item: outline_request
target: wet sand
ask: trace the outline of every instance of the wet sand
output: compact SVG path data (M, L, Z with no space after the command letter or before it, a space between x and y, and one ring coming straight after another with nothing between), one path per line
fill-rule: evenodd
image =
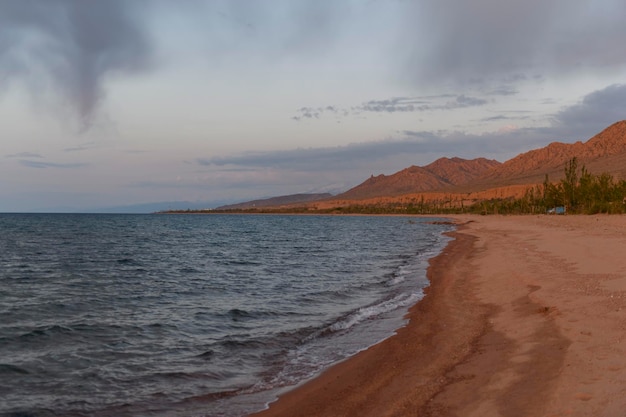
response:
M425 298L410 310L408 325L383 342L331 368L318 377L284 395L256 417L343 416L367 417L404 416L624 416L626 408L626 216L454 216L455 221L463 224L442 254L432 260L428 273L431 283Z

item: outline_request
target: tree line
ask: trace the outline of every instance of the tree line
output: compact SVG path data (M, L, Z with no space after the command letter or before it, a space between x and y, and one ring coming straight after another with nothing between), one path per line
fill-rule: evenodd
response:
M612 175L605 173L598 175L591 174L583 164L579 170L577 158L573 158L565 165L565 178L558 182L551 182L547 174L542 184L528 189L523 197L485 201L477 204L472 211L478 211L486 213L523 214L546 213L552 211L557 212L556 208L563 208L566 213L577 214L596 214L600 213L617 214L626 212L626 180L616 180Z
M565 165L565 177L558 182L551 182L547 174L542 184L529 187L523 197L496 198L469 203L464 203L462 198L457 195L433 201L418 200L407 203L391 203L375 205L354 205L343 207L337 207L328 211L339 213L386 214L457 214L464 213L487 214L533 214L550 213L591 214L603 213L612 214L626 213L626 180L616 180L612 175L605 173L598 175L591 174L583 164L579 169L578 158L572 158Z

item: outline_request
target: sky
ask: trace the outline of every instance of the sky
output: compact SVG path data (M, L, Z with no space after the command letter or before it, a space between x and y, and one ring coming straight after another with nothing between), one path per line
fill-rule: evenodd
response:
M441 157L488 158L504 162L520 153L556 142L584 141L616 121L626 119L626 3L622 0L39 0L0 0L0 212L88 211L150 203L168 205L181 201L213 207L221 204L305 192L341 192L374 175L388 175L412 165L425 165Z

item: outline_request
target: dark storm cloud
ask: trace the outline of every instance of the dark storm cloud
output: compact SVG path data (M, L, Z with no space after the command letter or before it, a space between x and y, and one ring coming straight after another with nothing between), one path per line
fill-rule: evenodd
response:
M615 84L591 93L587 95L578 103L564 109L555 115L556 123L563 128L571 129L573 131L583 131L587 135L590 131L595 132L615 122L626 119L626 84Z
M0 70L9 81L17 79L26 83L35 95L40 89L57 91L79 116L84 127L88 126L105 93L104 84L107 76L144 70L150 66L151 48L144 32L138 22L143 1L137 0L0 0ZM47 85L42 86L42 78Z
M426 0L412 3L412 13L408 13L402 40L408 39L409 58L406 69L410 77L419 82L436 82L493 83L508 78L508 84L514 84L538 72L555 74L597 68L616 69L626 63L626 55L624 51L626 4L623 0L538 0L516 1L488 0L463 1L459 0Z
M11 82L22 82L36 98L52 92L58 95L62 104L70 107L79 118L83 127L88 128L105 95L107 78L123 74L141 73L153 67L156 46L148 30L149 17L154 13L166 17L175 12L188 22L195 21L201 29L195 34L200 38L205 38L211 46L197 53L207 53L213 62L221 55L243 50L260 51L271 59L283 56L309 57L313 53L323 53L339 36L350 10L350 2L334 0L283 2L270 6L264 3L239 0L189 0L178 2L151 0L0 0L0 92Z

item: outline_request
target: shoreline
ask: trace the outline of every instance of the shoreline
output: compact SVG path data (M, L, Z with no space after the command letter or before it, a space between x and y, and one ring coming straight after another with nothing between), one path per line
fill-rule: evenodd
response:
M439 255L430 260L427 273L431 285L425 289L425 297L408 311L409 322L393 336L330 368L317 377L282 395L265 410L251 415L256 417L341 416L383 417L390 416L621 416L626 406L626 261L626 216L489 216L445 215L459 223L457 231L450 233L454 238Z
M454 280L448 272L460 258L465 257L474 241L472 237L455 232L448 232L453 238L437 256L429 260L427 274L431 284L424 289L425 297L409 309L407 325L397 330L395 335L333 366L314 378L280 396L278 400L270 404L268 409L251 415L257 417L292 416L376 416L391 415L380 409L379 404L388 410L392 402L392 407L400 411L424 407L427 401L444 387L445 381L440 378L457 360L471 351L471 341L483 332L485 320L474 320L484 314L481 308L472 309L472 315L463 314L457 307L454 322L448 320L445 326L440 325L441 315L452 306L439 302L447 294L453 293L456 299L466 290L464 283ZM439 339L447 338L458 342L447 346L448 354L443 356L437 346ZM458 307L472 307L458 299ZM404 392L409 384L413 386L411 394Z

